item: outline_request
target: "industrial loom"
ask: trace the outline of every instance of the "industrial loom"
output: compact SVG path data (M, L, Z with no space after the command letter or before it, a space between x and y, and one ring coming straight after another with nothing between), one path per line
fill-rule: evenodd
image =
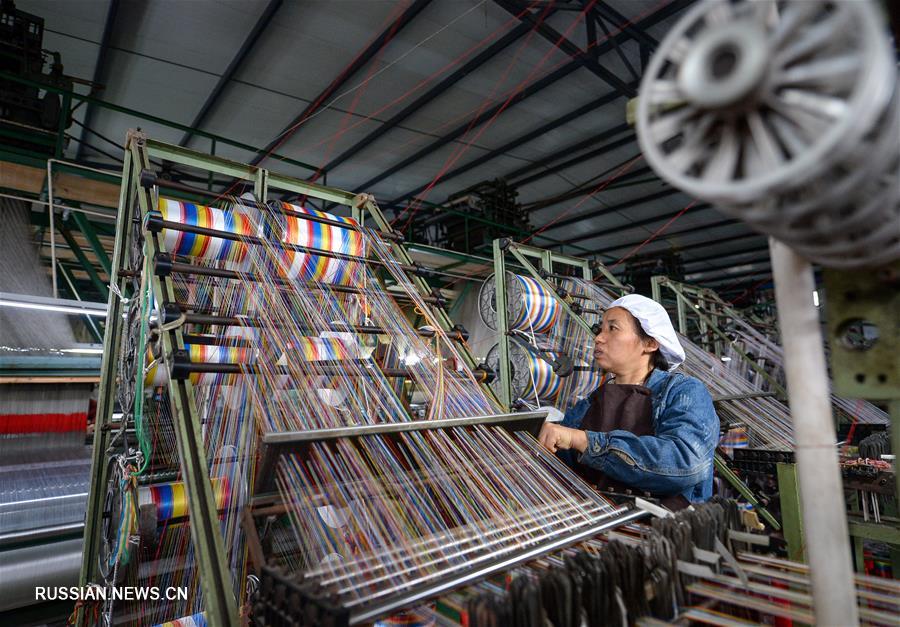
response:
M78 604L77 617L82 623L143 624L238 624L243 616L264 624L284 608L262 593L273 585L298 585L296 611L345 624L366 623L412 607L644 516L644 511L611 505L539 445L534 437L546 414L533 411L509 414L489 389L490 371L474 363L465 346L465 330L451 324L441 307L446 299L424 283L429 270L412 262L371 197L347 193L173 147L131 132L124 166L111 295L86 524L82 585L186 587L189 597L150 603L108 599ZM224 197L185 186L160 179L149 163L152 158L253 183L253 193ZM270 197L275 190L347 206L351 216L339 216ZM424 324L413 326L407 313L414 312Z

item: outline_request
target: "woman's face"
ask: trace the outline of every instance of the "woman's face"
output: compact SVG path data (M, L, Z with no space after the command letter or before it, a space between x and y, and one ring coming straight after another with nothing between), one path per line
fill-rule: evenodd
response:
M619 307L613 307L604 312L600 332L594 339L594 356L600 368L616 374L621 374L639 367L645 362L649 363L649 354L653 350L639 336L636 329L637 322L627 310Z

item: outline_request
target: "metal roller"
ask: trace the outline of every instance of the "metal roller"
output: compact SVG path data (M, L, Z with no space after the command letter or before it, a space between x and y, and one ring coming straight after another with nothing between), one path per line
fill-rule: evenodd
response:
M561 309L554 296L542 288L538 282L531 278L507 272L506 278L507 302L509 329L537 333L547 333L559 318ZM491 329L496 329L496 301L495 296L496 286L495 277L491 275L483 283L479 293L479 311L483 322Z
M707 0L690 11L667 35L645 71L637 112L638 139L647 161L661 177L695 197L714 203L727 213L792 246L808 258L829 266L850 268L883 264L900 256L900 106L896 95L897 73L877 5L870 1L810 0L804 2Z
M0 612L35 604L35 588L39 586L50 587L65 587L77 585L82 553L82 539L78 538L61 542L42 544L4 552L0 558L0 581L2 585L3 593L0 597Z

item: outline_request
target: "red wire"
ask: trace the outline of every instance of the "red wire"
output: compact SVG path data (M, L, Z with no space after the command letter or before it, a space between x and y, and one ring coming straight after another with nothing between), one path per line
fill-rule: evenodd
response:
M298 128L310 118L320 107L324 101L328 89L326 88L311 105L305 115L293 125L284 131L270 149L266 151L257 164L257 168L295 133ZM387 24L393 22L392 28L384 42L378 51L379 56L394 37L397 27L396 18L413 0L409 0L405 5L397 4L394 9L383 22L378 31L382 31ZM350 67L358 60L365 50L374 41L374 37L357 54L338 76L335 81L341 80L347 73ZM238 180L216 198L218 200L232 193L235 188L245 182Z
M447 159L441 169L419 196L414 201L413 210L406 224L410 222L421 207L421 204L441 178L471 147L493 124L496 120L506 109L517 94L522 91L555 51L559 50L559 47L581 20L598 0L591 0L567 28L540 61L508 96L503 104L487 122L483 124L475 136L468 140ZM469 133L478 116L476 113L463 136L464 137ZM479 109L479 114L490 101L490 97L484 101ZM539 22L529 34L529 40L541 23ZM546 14L546 9L541 15L541 22Z
M663 0L634 18L628 21L602 38L588 45L584 50L585 52L607 40L622 31L625 27L646 16L654 12L666 4L666 0ZM524 80L517 88L510 93L503 106L485 125L485 126L472 141L478 138L488 128L492 125L496 118L506 109L513 97L519 93L524 87ZM551 68L544 76L548 75L575 57L575 55L566 54L566 58L562 60L556 65ZM455 160L462 156L468 149L471 145L467 145L465 149L457 156ZM585 7L584 11L589 10L597 0L593 0L589 5ZM433 180L426 191L427 192L439 181ZM558 41L548 55L558 48L561 41ZM419 201L424 200L424 196L421 196L415 199ZM567 30L563 37L572 29L571 25ZM579 23L580 19L573 21L573 25ZM437 180L443 173L436 177ZM412 206L411 202L408 206Z
M536 26L529 31L527 36L519 45L516 51L499 80L495 84L490 94L483 100L462 136L465 138L472 130L477 119L488 105L493 102L494 93L505 83L511 71L517 64L522 53L527 47L536 32ZM442 167L423 192L426 196L440 178L465 152L472 143L462 144L454 148L453 152L444 163ZM407 227L421 207L421 199L414 199L413 203L408 204L407 209L413 208L410 216L404 224L401 231ZM538 26L544 21L551 5L548 4L541 13L539 17ZM535 69L519 84L518 88L531 77ZM403 215L398 214L391 223L392 227ZM499 111L486 123L490 125L499 113ZM485 130L481 130L472 141L473 143ZM545 62L543 58L538 67Z
M522 91L553 53L557 51L562 43L590 9L596 4L597 0L591 0L561 35L548 52L543 56L539 62L508 96L503 104L487 122L483 124L475 136L461 145L446 161L437 174L423 191L414 201L414 209L407 223L411 220L421 207L421 203L438 183L443 176L471 147L493 124L496 120L506 109L516 95ZM546 15L546 9L541 15L541 19L529 34L529 40ZM470 131L472 126L477 118L477 114L472 118L472 123L463 136L464 138ZM489 100L488 98L480 107L479 114L483 109Z
M635 254L661 234L672 224L692 207L697 204L696 200L690 203L686 206L644 241L614 263L610 268L611 269L616 267Z
M529 237L522 241L523 244L528 242L534 238L580 206L590 198L607 187L624 174L638 161L643 158L643 155L638 155L626 163L610 177L601 181L596 187L582 197L580 201L534 232Z
M487 36L466 50L461 54L431 74L427 76L414 86L367 116L361 118L355 123L346 129L337 133L336 138L358 127L386 110L403 101L447 71L460 63L478 49L482 47L490 40L497 38L498 33L512 24L519 21L520 17L526 13L539 0L531 0L530 4L518 14L513 16ZM330 140L332 138L326 138L301 150L298 156L308 153ZM460 116L442 124L439 129L445 127L454 121L466 116L465 112Z
M348 121L353 115L362 97L367 91L372 76L375 72L379 61L386 50L388 44L393 38L399 25L396 20L403 5L398 4L396 9L387 19L394 22L385 42L379 49L370 64L360 88L355 91L353 100L350 106L341 116L339 124L339 132L333 135L329 142L324 155L321 160L320 165L310 180L316 181L323 171L324 166L334 149L337 140L343 133ZM301 203L305 201L306 197L302 196Z

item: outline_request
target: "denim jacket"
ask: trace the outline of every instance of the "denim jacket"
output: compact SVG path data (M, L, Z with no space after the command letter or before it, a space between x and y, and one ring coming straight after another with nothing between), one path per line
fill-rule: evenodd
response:
M653 370L645 385L651 390L652 414L655 435L636 436L630 432L622 430L603 432L587 431L588 447L578 458L579 462L605 473L614 479L638 489L662 495L682 494L691 502L706 501L712 494L714 453L719 437L719 423L710 394L699 380L682 374ZM580 401L566 412L562 425L571 428L579 428L590 404L589 397Z

